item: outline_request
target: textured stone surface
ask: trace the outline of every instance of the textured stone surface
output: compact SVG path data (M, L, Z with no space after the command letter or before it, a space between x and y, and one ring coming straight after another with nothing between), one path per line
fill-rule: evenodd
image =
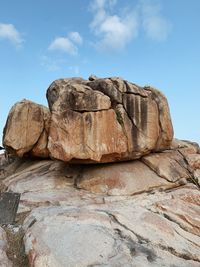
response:
M36 160L21 159L9 165L9 170L5 168L5 173L0 176L0 180L3 179L2 184L3 188L7 188L8 191L13 191L21 194L19 206L18 213L26 212L31 210L36 207L43 205L45 206L54 205L65 204L67 205L72 203L74 204L81 205L81 203L95 203L95 201L102 203L103 199L93 194L87 193L87 194L83 191L74 189L74 181L79 174L81 168L76 166L76 167L70 166L60 161L44 160L42 161ZM94 198L96 199L94 202Z
M199 210L199 205L198 200L200 193L194 186L185 186L167 193L165 192L152 194L154 195L143 194L129 198L114 199L111 197L104 198L104 204L99 205L93 204L77 208L77 206L58 206L35 209L25 220L24 227L26 233L25 238L25 247L30 260L30 266L59 266L138 266L177 266L194 267L199 266L200 261ZM192 209L187 213L188 217L182 217L187 209ZM190 213L194 219L189 219ZM184 212L180 209L184 205ZM178 202L178 209L175 208ZM173 196L173 202L171 202Z
M138 158L148 153L153 150L157 151L169 148L173 136L173 132L167 100L160 92L150 87L143 88L118 78L108 78L104 79L92 78L88 81L78 78L58 80L52 83L47 92L47 97L50 110L52 113L49 137L48 148L52 157L65 161L100 162L111 162Z
M168 104L166 99L162 93L151 87L141 87L116 77L101 79L91 76L88 81L80 78L59 79L53 82L47 90L47 96L49 109L27 100L23 100L15 104L10 111L4 130L3 143L9 155L16 155L20 157L29 155L46 158L50 157L67 162L71 161L74 163L101 163L121 161L136 159L153 151L161 151L170 147L173 136L173 131Z
M200 169L200 154L189 154L186 158L186 159L188 162L188 163L191 167L192 168L195 170Z
M0 267L11 267L13 266L11 262L8 258L6 254L7 249L8 247L6 235L5 231L0 227Z
M78 178L77 183L77 187L96 193L102 193L110 195L130 195L153 190L156 188L165 189L183 184L189 179L193 177L194 166L186 162L184 156L177 150L170 150L160 153L152 153L142 158L143 159L124 163L114 164L109 164L90 166L84 167ZM192 154L194 159L198 158L199 154ZM198 175L197 170L195 175Z
M167 180L171 182L175 182L182 179L187 179L191 178L191 174L188 170L188 165L185 161L183 155L178 152L180 151L165 151L162 153L156 153L150 154L144 157L143 157L142 161L145 163L160 176Z
M200 192L198 187L191 183L194 173L198 171L195 166L185 159L192 154L195 159L196 146L190 145L190 149L184 141L181 146L175 149L160 153L148 155L148 163L144 163L144 159L128 162L87 166L83 165L70 165L60 161L44 160L17 159L10 164L5 166L5 172L0 175L0 181L8 191L13 191L21 193L20 203L17 218L26 217L23 224L25 249L29 260L29 266L35 267L96 266L126 266L130 267L157 266L167 266L199 267L200 263ZM178 166L176 176L170 167L176 166L174 161ZM155 155L161 156L159 161ZM180 181L186 185L179 185ZM83 189L78 188L81 184Z
M143 163L139 161L132 161L130 162L114 164L109 164L94 166L88 166L84 168L79 176L77 183L78 188L84 189L91 192L96 193L102 193L110 195L131 195L136 194L147 191L150 191L157 188L167 188L174 187L175 185L158 176L158 175L147 166Z
M28 153L34 156L43 157L48 157L47 142L49 124L50 114L48 108L43 106L39 105L27 100L23 100L23 101L16 103L12 108L8 116L6 124L4 130L3 140L3 144L9 154L17 155L17 156L21 157Z

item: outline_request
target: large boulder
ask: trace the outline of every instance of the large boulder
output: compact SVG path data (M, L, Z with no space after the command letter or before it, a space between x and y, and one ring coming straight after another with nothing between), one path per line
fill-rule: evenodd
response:
M159 151L170 147L173 136L173 130L168 106L166 98L156 89L149 87L142 88L119 78L112 78L100 79L91 77L89 81L84 80L80 78L62 79L54 81L47 90L47 97L51 114L51 121L49 135L48 147L51 157L65 161L82 162L110 162L130 160L138 158L153 151Z
M14 155L21 157L27 154L34 156L41 157L48 157L49 155L47 148L48 132L49 126L50 114L49 109L41 105L36 104L28 100L23 100L15 104L12 108L8 116L6 124L4 128L3 139L3 144L9 154Z

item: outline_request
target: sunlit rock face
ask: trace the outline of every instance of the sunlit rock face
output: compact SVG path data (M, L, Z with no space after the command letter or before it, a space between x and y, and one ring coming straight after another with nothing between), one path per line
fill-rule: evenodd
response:
M119 78L112 78L100 79L91 77L88 82L80 78L62 79L58 80L52 83L47 91L47 97L51 114L51 121L49 135L48 147L51 157L65 161L82 162L110 162L130 160L138 158L153 151L158 151L169 148L173 137L173 129L170 116L169 109L166 98L156 89L149 87L142 88Z
M131 160L136 159L153 151L161 151L170 147L173 136L173 129L170 116L169 109L166 98L156 89L149 87L142 88L119 78L109 78L101 79L90 77L88 81L80 78L61 79L53 82L47 90L47 97L49 108L44 107L27 100L24 100L15 104L10 111L4 131L3 143L8 152L21 157L27 155L46 158L49 157L61 160L66 162L83 163L102 163Z
M48 157L49 153L47 148L48 134L50 115L49 109L41 105L39 105L28 100L23 100L14 105L9 113L6 124L4 130L3 143L8 153L16 155L20 157L28 154L33 156L42 157Z

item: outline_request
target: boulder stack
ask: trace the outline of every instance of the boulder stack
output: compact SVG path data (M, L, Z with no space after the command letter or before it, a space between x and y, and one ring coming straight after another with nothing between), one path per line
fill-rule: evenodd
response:
M49 110L46 108L26 100L18 103L11 109L4 131L3 144L10 153L15 154L21 157L27 154L40 157L49 157L61 160L66 162L81 163L104 163L137 159L152 152L158 152L169 148L173 137L173 131L168 104L166 99L162 93L151 87L141 87L116 77L103 79L92 76L87 80L79 78L62 79L54 81L47 90L47 98L49 106Z

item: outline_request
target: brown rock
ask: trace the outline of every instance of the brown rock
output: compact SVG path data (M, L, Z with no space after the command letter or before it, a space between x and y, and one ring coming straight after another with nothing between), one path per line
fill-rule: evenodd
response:
M194 177L197 181L200 186L200 169L198 169L194 171Z
M175 150L176 151L165 151L161 153L153 153L146 156L142 158L142 161L146 164L161 177L165 179L170 182L174 182L181 181L181 179L187 179L191 178L191 174L190 172L189 165L186 163L182 154Z
M47 92L47 97L50 109L52 113L48 147L51 157L65 161L82 162L109 162L129 160L138 158L153 151L158 151L169 148L173 135L173 130L166 98L158 91L149 87L144 89L136 85L123 80L119 78L112 78L100 79L96 77L87 81L80 78L64 79L53 82Z
M176 185L171 183L160 177L143 163L139 161L134 161L130 162L126 162L115 164L107 164L92 166L88 166L84 168L79 176L77 183L78 188L84 189L93 193L102 193L110 195L130 195L137 194L143 192L147 192L157 188L168 188L173 187Z
M157 211L161 214L167 215L167 218L175 222L179 225L186 231L200 237L200 220L199 216L200 212L200 191L194 187L186 187L179 189L179 190L172 193L172 198L167 201L159 201L154 204L156 208Z
M159 129L160 131L155 150L158 151L160 151L169 147L170 147L172 139L173 139L173 127L171 121L169 107L165 97L161 92L156 89L149 86L144 88L146 89L146 90L151 92L151 96L155 101L157 105L159 112Z
M179 150L180 153L185 157L186 157L190 154L200 154L200 148L198 144L198 143L187 141L180 140L176 139L173 139L171 145L170 149L171 148L173 150Z
M102 79L92 76L87 81L80 78L62 79L53 82L47 90L47 97L50 110L42 106L27 100L24 100L16 104L10 111L4 131L3 143L8 153L21 157L28 154L34 156L45 158L49 156L66 162L101 163L132 160L137 159L153 151L159 151L170 148L173 135L173 130L168 106L166 98L156 89L149 87L143 88L116 77Z
M200 169L200 154L189 154L186 158L187 161L190 167L194 170Z
M121 154L127 152L127 140L123 133L122 129L116 120L116 116L114 111L111 109L106 111L90 112L85 112L82 114L68 110L65 114L65 116L54 114L52 115L48 147L52 157L65 161L69 161L73 159L96 161L111 161L118 160ZM106 134L110 131L113 134Z
M5 128L4 127L3 144L4 146L9 153L21 157L28 153L34 156L43 157L48 157L47 142L50 114L48 108L34 103L27 100L23 100L15 104L12 108L8 116Z

